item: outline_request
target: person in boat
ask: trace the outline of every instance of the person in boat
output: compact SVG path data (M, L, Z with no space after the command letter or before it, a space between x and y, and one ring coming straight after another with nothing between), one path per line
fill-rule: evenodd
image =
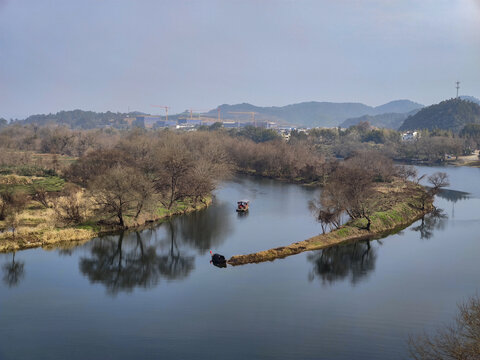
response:
M249 208L249 200L241 200L237 202L237 211L247 211Z

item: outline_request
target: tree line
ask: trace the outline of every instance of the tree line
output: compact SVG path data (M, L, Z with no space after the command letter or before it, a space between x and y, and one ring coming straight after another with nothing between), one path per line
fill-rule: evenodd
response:
M289 142L279 138L263 141L262 131L249 129L232 132L218 127L195 132L179 132L161 129L149 131L144 129L124 130L72 130L64 127L8 126L1 130L0 172L31 176L60 176L69 182L61 192L52 193L37 185L28 194L29 199L43 206L53 208L60 222L66 224L79 224L94 216L104 221L122 227L141 222L160 207L169 210L188 201L193 207L211 194L221 180L239 172L286 180L320 184L325 186L321 207L328 226L339 224L339 215L345 212L352 218L368 219L373 205L369 202L374 181L388 181L397 174L387 150L381 156L378 147L366 145L360 141L379 137L393 142L398 140L398 134L389 130L378 136L379 130L369 128L365 123L343 131L336 129L314 129L307 134L295 132ZM8 196L8 191L1 191L7 195L0 202L3 207L17 214L23 202ZM361 146L347 148L349 152L339 153L334 149L355 138ZM347 159L341 164L334 158L341 155ZM49 157L37 157L37 153L49 154ZM4 209L2 217L7 219L8 211Z
M433 163L440 163L446 161L446 154L454 157L469 155L475 150L480 148L480 125L474 124L468 124L458 133L439 129L418 131L417 138L407 141L403 141L401 132L390 129L380 129L372 127L368 122L363 122L345 129L335 128L312 129L307 132L293 131L289 143L302 143L310 145L326 156L332 156L344 158L350 156L355 152L372 149L378 150L390 158L399 161L419 161Z

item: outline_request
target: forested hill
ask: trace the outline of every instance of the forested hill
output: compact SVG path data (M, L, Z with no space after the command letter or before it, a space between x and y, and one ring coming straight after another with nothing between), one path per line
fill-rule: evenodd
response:
M352 118L346 120L339 125L343 128L347 128L351 126L357 125L362 122L369 122L370 125L380 128L384 128L393 129L397 130L403 123L405 119L409 116L416 114L420 109L416 109L411 111L407 113L388 113L376 115L365 115L360 117Z
M61 111L54 114L42 115L33 115L19 122L29 124L45 125L50 123L68 126L72 128L89 129L103 127L107 125L111 125L115 127L121 127L126 125L125 119L127 115L134 116L140 113L132 113L128 114L124 113L115 113L108 111L103 113L99 113L91 111L75 110L70 111Z
M396 100L380 106L373 107L360 103L343 103L321 102L306 102L279 107L262 107L256 106L246 103L231 105L224 104L219 107L223 118L249 120L249 114L235 114L231 112L256 112L255 116L257 120L262 120L275 121L279 123L310 127L332 127L340 125L345 119L367 115L375 115L385 113L406 113L423 107L423 105L407 100ZM208 112L208 116L217 116L217 109Z
M407 118L399 129L404 130L426 129L430 130L437 129L451 130L455 132L461 131L465 125L473 123L480 124L480 106L473 102L457 98L443 101L438 104L432 105L421 110L416 114Z
M464 100L473 102L479 105L480 105L480 99L476 98L477 97L462 95L464 96L460 96L461 99Z

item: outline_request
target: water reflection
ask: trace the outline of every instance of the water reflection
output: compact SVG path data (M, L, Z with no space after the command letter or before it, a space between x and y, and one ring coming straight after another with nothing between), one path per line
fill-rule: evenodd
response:
M323 285L329 285L341 280L348 278L353 286L366 277L369 273L375 269L375 263L377 258L376 249L370 245L370 241L364 242L357 242L350 244L334 246L329 248L324 249L318 252L307 255L307 259L313 263L313 268L309 275L309 280L311 281L316 278L321 279Z
M182 242L198 250L201 255L212 249L217 247L223 243L231 229L230 217L225 215L232 209L226 204L219 204L206 210L193 213L187 216L176 218L174 224L180 228L181 238Z
M15 251L12 254L12 262L10 262L3 264L2 269L4 274L3 278L3 282L9 287L13 287L17 286L23 278L25 274L24 267L24 261L15 261Z
M421 239L426 239L426 240L430 239L433 235L435 229L443 230L445 226L447 217L446 213L442 209L436 208L434 211L426 215L421 219L421 223L417 226L412 227L411 230L414 231L419 232Z
M182 255L177 244L177 229L178 223L168 222L167 241L169 244L169 249L168 253L160 256L158 260L159 270L162 276L168 279L179 279L186 278L194 268L194 257Z
M459 191L446 189L442 189L435 195L441 198L447 200L447 201L455 203L459 201L468 199L470 196L470 194L466 192Z
M92 283L100 282L107 288L108 293L115 294L120 290L131 291L135 286L148 287L157 282L159 274L156 270L156 252L154 247L146 245L137 232L136 239L125 239L123 232L121 235L102 238L94 242L90 250L91 257L82 257L80 260L80 269L82 273L87 276Z
M137 287L148 288L156 285L161 277L168 279L183 279L194 269L194 257L181 254L176 239L176 227L171 221L167 225L166 238L161 241L155 241L151 245L147 239L148 232L125 235L111 236L99 239L92 243L90 250L90 257L80 257L80 271L89 278L92 283L102 283L106 288L109 294L116 294L120 291L130 292ZM167 251L158 253L159 247L162 243L167 243Z
M242 219L247 218L249 214L249 211L244 211L246 212L239 211L241 212L237 212L237 218Z
M228 206L224 204L215 206L205 211L200 211L189 215L176 218L164 224L158 229L151 229L138 233L100 238L87 245L90 254L80 258L80 270L93 283L102 283L110 294L115 294L121 291L131 292L135 287L149 288L157 284L161 278L179 280L187 277L194 268L195 257L184 253L188 247L196 249L202 254L221 244L230 230L230 218L223 215L229 211Z
M458 201L462 201L467 199L470 198L470 194L466 192L459 191L453 190L443 189L436 195L440 198L452 203L451 213L451 217L454 218L455 216L455 205Z

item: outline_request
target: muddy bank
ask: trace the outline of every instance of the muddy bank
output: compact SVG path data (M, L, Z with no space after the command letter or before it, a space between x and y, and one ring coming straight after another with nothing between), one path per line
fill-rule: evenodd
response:
M306 251L317 250L347 242L371 239L380 238L403 229L433 210L433 197L430 197L422 207L422 197L426 192L421 186L411 183L406 183L401 187L386 186L379 190L379 196L383 197L382 204L386 204L387 208L380 209L372 215L372 222L370 231L365 230L366 219L358 219L347 223L339 228L325 234L318 235L306 240L294 243L289 245L249 254L232 256L226 263L234 266L269 261L297 254Z

